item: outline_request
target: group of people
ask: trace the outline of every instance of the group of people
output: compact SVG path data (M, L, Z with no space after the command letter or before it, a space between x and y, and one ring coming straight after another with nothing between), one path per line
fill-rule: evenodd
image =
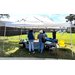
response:
M39 39L39 46L38 46L38 51L39 53L42 53L44 48L44 43L43 43L42 38L46 39L47 35L44 30L40 30L38 36L37 36L37 39ZM34 54L36 52L34 51L34 42L33 41L35 40L35 37L32 28L30 28L29 32L28 32L28 40L29 40L29 54L31 54L31 49L32 49L32 52ZM53 38L56 39L56 35L55 35L56 33L55 32L53 34ZM55 31L55 30L54 30ZM41 49L41 50L40 50Z

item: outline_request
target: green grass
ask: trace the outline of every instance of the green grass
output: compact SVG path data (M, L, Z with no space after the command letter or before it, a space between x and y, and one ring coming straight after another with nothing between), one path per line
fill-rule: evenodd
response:
M43 53L44 54L40 54L39 55L38 50L35 50L36 53L34 54L29 55L28 53L28 49L23 48L21 44L20 46L19 43L21 38L21 34L20 37L18 34L17 36L13 36L5 37L4 50L3 49L4 53L2 53L3 45L3 41L4 37L2 36L0 36L0 57L34 57L45 58L43 57L48 58L56 58L69 59L75 59L75 45L74 45L73 46L73 51L74 57L72 58L71 53L72 55L71 47L72 46L67 44L65 48L59 48L58 46L57 51L57 55L55 55L55 51L52 51L50 54L48 50L44 50ZM61 32L61 37L60 37L60 33L57 33L57 39L60 40L60 38L64 40L67 42L65 43L71 43L70 37L70 33L66 33L62 34ZM73 45L74 43L75 44L75 39L74 41L75 35L75 33L72 33L72 39ZM52 33L47 33L48 37L52 38ZM25 39L27 36L28 35L22 35L22 39ZM37 40L37 35L40 33L35 33L35 37Z

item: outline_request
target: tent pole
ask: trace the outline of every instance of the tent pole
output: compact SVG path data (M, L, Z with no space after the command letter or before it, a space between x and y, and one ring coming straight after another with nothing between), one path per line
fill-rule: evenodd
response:
M4 51L4 47L5 39L6 31L6 27L5 25L4 36L3 45L3 49Z
M60 28L60 40L61 38L61 26ZM59 47L60 49L60 44Z
M19 32L19 41L20 39L20 30Z
M21 28L21 40L22 38L22 26Z
M72 38L71 26L70 27L70 32L71 44L72 56L73 58L73 49ZM72 26L72 23L71 24Z
M19 35L19 41L20 39L20 33Z
M60 28L60 40L61 38L61 26Z

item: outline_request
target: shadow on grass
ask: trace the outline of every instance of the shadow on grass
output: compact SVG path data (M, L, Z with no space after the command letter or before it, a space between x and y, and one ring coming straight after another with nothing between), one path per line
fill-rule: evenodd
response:
M38 50L35 50L35 54L31 53L32 54L29 54L29 50L25 48L21 47L17 50L17 51L9 55L9 57L14 57L12 56L17 57L33 57L44 58L48 58L55 57L55 54L50 55L48 51L46 50L44 50L42 54L38 53Z
M72 50L68 48L57 48L58 57L65 59L75 59L75 53L73 51L73 58L72 55Z
M57 49L65 52L72 52L71 49L67 48L59 48Z
M51 52L50 54L48 50L43 50L43 53L42 54L38 53L38 50L35 50L36 53L34 54L31 53L30 55L28 49L21 47L19 47L19 49L13 53L6 55L4 56L9 57L31 57L44 58L54 58L63 59L75 59L75 52L74 54L73 52L74 56L73 58L72 57L71 53L72 54L70 49L65 48L67 49L63 49L57 48L57 55L55 55L55 51L51 51Z

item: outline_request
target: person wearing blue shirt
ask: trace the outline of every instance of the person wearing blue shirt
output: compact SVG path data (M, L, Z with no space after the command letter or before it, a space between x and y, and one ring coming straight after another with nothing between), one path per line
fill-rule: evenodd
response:
M47 35L43 29L43 34L46 39Z
M31 54L31 47L32 49L32 53L35 53L34 48L34 42L33 42L35 38L34 35L32 28L31 27L28 33L29 46L29 54Z

